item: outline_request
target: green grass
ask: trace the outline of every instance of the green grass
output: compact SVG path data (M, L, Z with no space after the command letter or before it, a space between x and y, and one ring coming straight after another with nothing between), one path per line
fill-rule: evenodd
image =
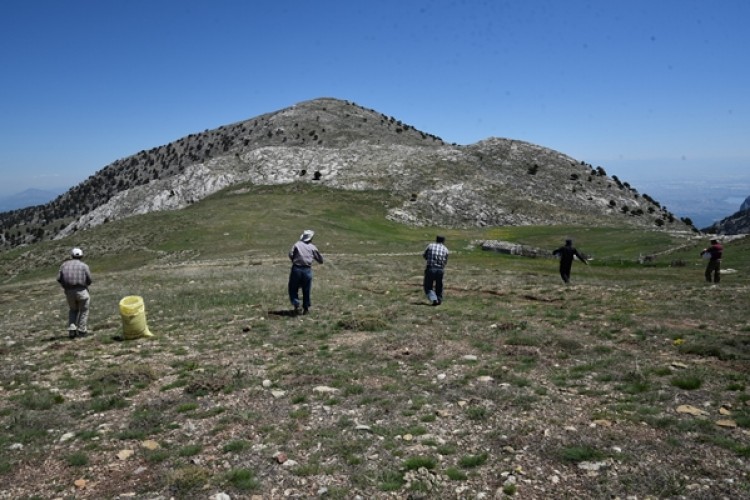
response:
M727 242L726 265L735 269L716 290L705 287L697 250L704 242L679 235L625 228L541 227L463 229L401 226L385 219L386 210L400 202L386 192L346 193L313 186L246 187L246 192L223 191L187 209L112 222L66 240L0 253L2 329L24 333L1 341L0 482L17 486L18 479L55 462L70 473L98 475L120 449L136 451L124 466L147 467L149 473L118 476L118 488L104 481L92 482L85 494L106 499L132 490L136 495L191 498L225 490L229 496L282 494L279 483L292 495L316 495L325 477L331 498L430 495L420 469L448 477L467 497L500 488L499 473L518 470L519 483L505 495L535 496L538 478L555 477L587 498L653 495L665 490L666 477L652 471L653 462L667 470L695 470L721 484L723 496L742 498L740 461L749 455L746 365L750 349L750 247L746 241ZM90 337L72 343L62 329L67 311L54 277L60 260L72 243L85 247L94 276ZM327 263L315 267L311 315L287 317L288 247L310 226ZM469 245L473 240L502 239L552 249L568 236L594 258L589 268L575 263L572 287L561 285L555 260L487 253ZM447 271L445 300L439 308L427 305L421 287L424 246L439 232L446 234L452 254ZM124 295L143 295L152 338L123 342L117 304ZM71 485L69 478L53 474L22 486L18 498L61 496L49 484ZM628 464L606 482L573 469L582 461L608 459ZM724 429L714 424L726 403L740 429ZM677 413L676 407L685 402L706 410L705 419ZM645 266L636 263L639 254L663 252L687 244ZM163 445L154 451L142 447L148 438ZM686 267L669 267L672 258L686 259ZM277 451L295 462L276 463Z

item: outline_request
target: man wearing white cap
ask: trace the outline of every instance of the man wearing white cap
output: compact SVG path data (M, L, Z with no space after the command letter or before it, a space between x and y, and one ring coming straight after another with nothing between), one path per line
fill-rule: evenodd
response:
M69 307L68 328L69 338L73 339L78 336L83 337L88 333L87 325L89 313L90 298L88 288L92 282L89 266L82 261L83 251L77 247L72 249L70 254L71 258L65 261L60 268L57 280L63 287Z
M303 232L298 241L294 244L289 252L289 257L292 262L292 266L289 278L288 287L289 298L291 303L294 308L294 313L299 315L300 309L300 303L298 293L301 287L303 293L302 308L303 314L307 314L311 303L310 295L313 275L312 270L313 260L323 265L323 258L317 248L312 242L314 235L314 231L308 229Z

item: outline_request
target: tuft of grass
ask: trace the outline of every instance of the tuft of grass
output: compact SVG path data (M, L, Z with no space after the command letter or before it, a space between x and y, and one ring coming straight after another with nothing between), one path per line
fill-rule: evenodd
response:
M437 464L437 460L433 457L425 456L413 456L406 459L403 464L403 468L406 470L416 470L423 467L429 470L431 470L435 468Z
M85 452L81 451L77 451L67 456L66 459L67 464L74 467L80 467L85 466L89 464L89 457Z
M594 447L587 445L580 445L578 446L573 446L565 447L559 450L558 455L563 461L575 463L602 459L605 455Z
M225 476L226 481L235 488L242 491L249 491L256 490L260 484L256 477L254 472L248 469L241 468L243 469L233 469L227 472Z
M119 395L107 395L109 396L98 397L90 401L90 409L94 412L99 413L117 409L120 409L128 407L130 403Z
M380 473L377 480L379 490L384 492L399 491L405 482L403 474L397 471L387 470Z
M64 402L64 397L61 395L45 389L35 388L24 391L20 396L14 397L22 407L31 410L39 411L44 410L48 410Z
M676 376L671 379L670 383L674 386L684 390L694 390L699 389L702 385L702 380L698 376L692 375L683 375L679 376Z
M482 421L487 419L490 413L488 409L484 407L480 406L470 406L466 408L465 412L469 420L478 421Z
M446 476L451 480L456 481L465 481L468 477L466 473L454 467L449 467L445 472Z
M248 441L239 439L241 440L234 440L227 443L222 447L223 453L237 453L246 450L251 445Z
M191 465L180 467L169 472L166 478L167 484L172 495L185 498L193 497L196 492L204 487L209 482L211 475L209 471L200 467Z
M181 447L178 451L178 455L184 457L189 457L194 456L198 454L203 450L203 446L199 444L192 444Z
M464 468L474 468L482 465L487 462L488 457L488 453L482 453L477 455L466 455L462 457L459 461L459 465Z

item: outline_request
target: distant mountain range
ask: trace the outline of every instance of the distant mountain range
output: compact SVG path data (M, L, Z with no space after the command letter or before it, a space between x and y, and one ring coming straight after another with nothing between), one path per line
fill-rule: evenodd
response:
M724 234L728 235L737 234L750 234L750 196L747 197L742 204L739 211L717 222L710 226L703 229L704 232L715 234Z
M31 188L9 196L0 197L0 212L8 211L45 204L49 202L61 194L65 192L65 189L51 190L44 190Z
M695 230L691 221L679 219L649 195L640 193L615 175L551 149L513 139L491 138L466 146L445 143L440 137L419 130L395 118L350 102L331 98L319 98L250 119L199 133L117 160L47 204L0 214L0 247L5 248L66 236L116 219L161 210L180 209L226 187L243 182L265 185L310 182L345 190L388 190L404 201L389 208L388 218L409 225L452 227L523 225L624 225L675 231Z

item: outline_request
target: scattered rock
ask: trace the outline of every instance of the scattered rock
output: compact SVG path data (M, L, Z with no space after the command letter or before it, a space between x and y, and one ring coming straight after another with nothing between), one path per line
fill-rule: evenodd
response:
M317 386L315 387L314 387L313 391L319 393L333 393L338 392L338 389L336 388L325 386Z
M607 468L609 464L605 461L593 462L586 461L576 464L579 469L591 472L598 472L602 469Z
M705 416L709 414L708 412L691 405L681 405L676 408L677 413L688 414L695 416Z
M126 460L132 456L134 455L134 450L128 449L124 449L117 453L117 457L121 460Z
M728 428L735 428L739 425L734 420L728 419L722 419L715 422L717 426Z
M159 443L153 440L146 440L141 442L141 446L144 448L152 451L157 449L161 447L160 446Z

